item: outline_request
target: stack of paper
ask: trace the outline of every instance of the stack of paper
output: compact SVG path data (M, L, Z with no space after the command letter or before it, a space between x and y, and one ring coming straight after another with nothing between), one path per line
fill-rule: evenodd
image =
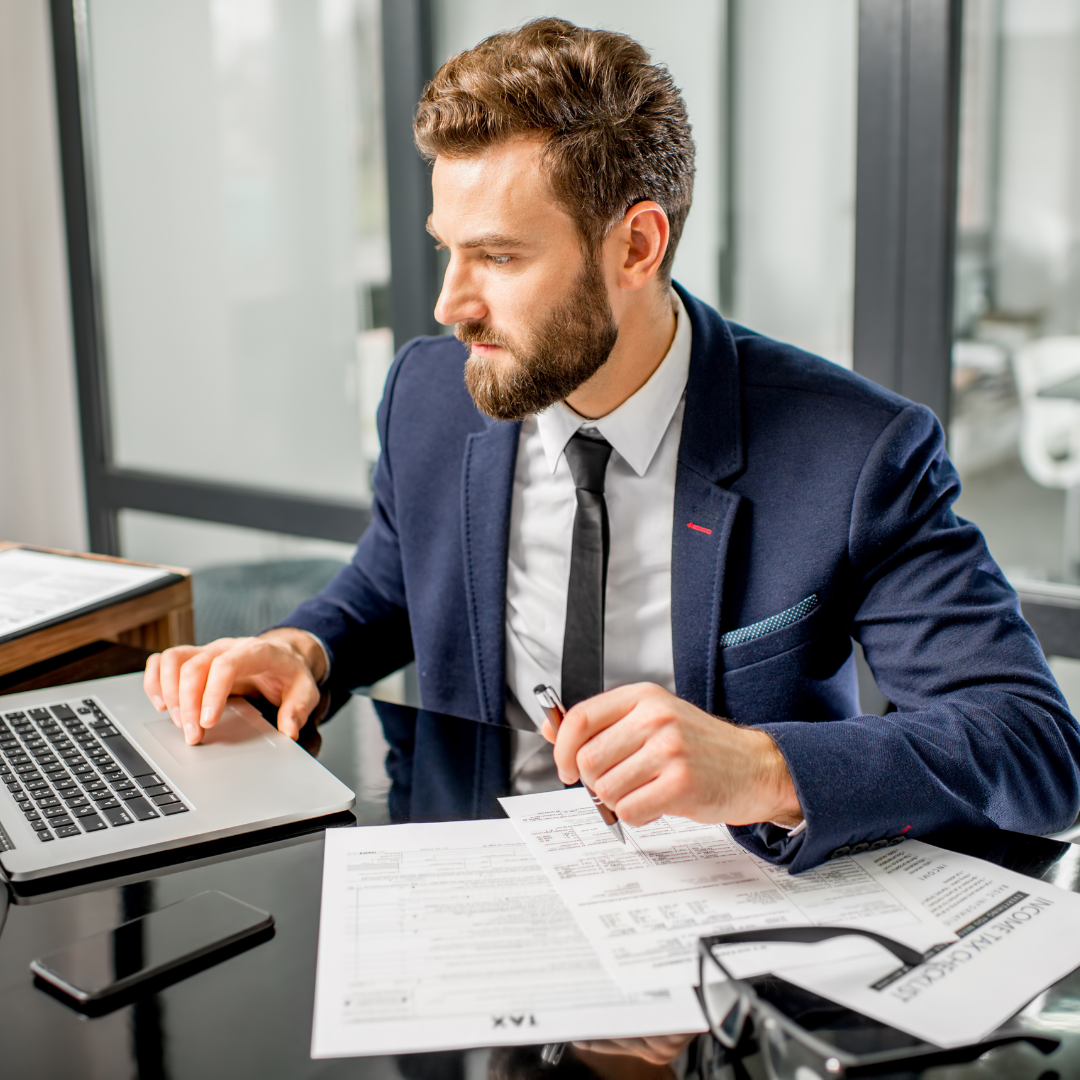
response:
M519 1045L706 1029L691 986L642 992L622 990L609 975L509 820L331 829L326 835L312 1057L327 1057L510 1044Z
M0 642L4 641L161 586L176 575L169 570L81 557L67 556L21 548L11 548L0 552Z
M624 847L600 821L586 791L579 788L502 800L511 820L373 827L327 832L312 1055L318 1057L613 1038L705 1030L695 996L697 939L710 934L780 925L843 925L877 930L933 957L914 969L899 968L893 956L865 938L850 936L819 945L739 946L726 959L740 976L768 970L842 1004L943 1047L972 1043L986 1036L1047 986L1080 965L1080 896L917 841L841 859L796 876L747 853L723 827L669 817L628 833Z

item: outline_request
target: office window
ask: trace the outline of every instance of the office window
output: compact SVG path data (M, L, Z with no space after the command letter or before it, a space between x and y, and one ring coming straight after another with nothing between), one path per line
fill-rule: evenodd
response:
M367 498L369 470L377 452L373 415L393 349L386 310L389 279L379 0L194 0L148 4L143 0L88 0L86 7L89 85L83 113L88 116L113 464L126 469L348 501Z
M1080 580L1080 0L969 0L965 5L953 366L954 406L949 445L965 485L957 510L983 527L992 552L1012 579Z
M440 0L435 6L435 59L437 64L490 34L542 15L559 15L580 25L620 30L636 38L670 71L687 104L698 156L694 198L674 265L674 278L699 297L750 326L850 366L854 251L854 164L857 21L857 0L819 0L812 6L796 0L684 0L662 18L649 0L590 0L548 5L529 0Z

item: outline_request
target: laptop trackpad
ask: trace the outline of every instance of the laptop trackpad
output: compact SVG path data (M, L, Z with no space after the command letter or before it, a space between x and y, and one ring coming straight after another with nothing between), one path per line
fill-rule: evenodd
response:
M217 725L204 731L201 743L190 747L185 741L182 730L169 719L152 721L142 728L180 765L190 765L245 754L274 745L273 740L259 728L269 727L265 721L245 702L238 706L228 705ZM251 718L243 714L249 709L253 712Z

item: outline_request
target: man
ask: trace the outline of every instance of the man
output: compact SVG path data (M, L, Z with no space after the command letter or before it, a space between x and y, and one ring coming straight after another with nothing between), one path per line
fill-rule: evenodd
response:
M670 282L670 266L690 202L694 154L683 101L669 78L632 39L547 18L492 38L445 64L425 91L415 122L417 145L434 164L431 232L450 257L435 316L457 335L407 343L392 366L379 414L382 454L374 478L373 520L352 561L319 596L261 637L170 650L148 662L146 690L194 742L217 720L229 692L260 691L279 706L279 726L295 738L327 685L338 688L370 684L415 657L425 707L484 721L470 765L488 787L537 784L548 763L517 733L510 764L502 755L506 729L543 720L531 691L538 681L560 686L570 708L553 755L563 782L585 781L630 825L670 812L727 824L749 849L802 871L834 854L952 825L1047 832L1070 825L1080 804L1079 732L1007 585L976 528L951 512L959 485L932 414L833 365L735 326ZM884 717L859 715L851 636L856 637L895 711Z

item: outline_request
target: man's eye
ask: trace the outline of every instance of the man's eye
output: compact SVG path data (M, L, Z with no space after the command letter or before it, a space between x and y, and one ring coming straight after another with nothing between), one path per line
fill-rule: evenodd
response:
M503 255L487 255L489 261L495 265L500 266L507 265L511 260L511 256Z

